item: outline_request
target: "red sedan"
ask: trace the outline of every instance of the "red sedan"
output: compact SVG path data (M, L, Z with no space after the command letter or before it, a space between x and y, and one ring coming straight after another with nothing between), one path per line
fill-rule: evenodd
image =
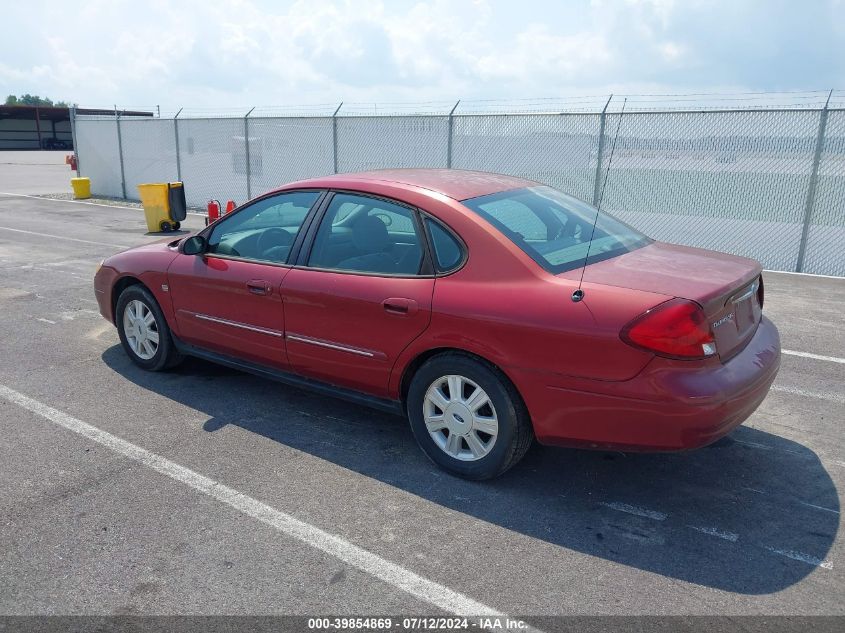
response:
M762 402L780 367L780 343L777 328L763 315L762 269L756 261L720 253L656 242L612 217L583 202L547 186L515 177L457 170L415 169L336 175L293 183L253 200L191 237L134 248L106 259L94 278L101 314L116 325L125 351L138 366L155 372L172 366L187 354L408 416L418 444L433 461L454 474L473 479L493 478L520 461L535 436L543 444L629 450L679 450L703 446L720 438L746 419Z

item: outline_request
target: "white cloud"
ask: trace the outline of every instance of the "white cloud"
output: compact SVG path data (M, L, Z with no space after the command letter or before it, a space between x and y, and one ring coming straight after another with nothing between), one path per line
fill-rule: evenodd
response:
M668 27L672 14L676 6L675 0L625 0L628 5L638 8L658 20L663 28Z
M680 60L684 53L684 48L676 43L670 41L664 43L659 46L659 49L664 59L670 62L674 62Z
M584 0L580 2L469 0L338 1L304 0L284 4L267 0L186 0L178 3L156 0L141 5L127 0L91 0L80 5L40 2L4 7L4 25L11 26L0 44L0 91L38 93L91 105L108 104L217 107L347 101L419 101L482 98L517 98L647 89L667 91L732 86L745 89L820 88L832 84L845 85L845 32L834 17L843 15L842 0L821 3L752 0L748 3L657 0Z
M501 79L523 82L526 76L547 78L554 77L564 81L579 80L605 69L612 59L604 34L587 31L570 35L559 35L552 32L547 25L531 24L513 39L514 45L503 50L492 50L477 61L477 68L483 78Z

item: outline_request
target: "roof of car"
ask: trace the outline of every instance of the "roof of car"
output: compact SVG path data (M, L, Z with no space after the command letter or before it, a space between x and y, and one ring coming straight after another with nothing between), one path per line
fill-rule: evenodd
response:
M326 187L348 187L352 182L375 183L381 182L408 185L427 189L457 200L463 200L507 190L536 185L534 181L516 177L486 172L454 169L420 168L410 169L388 169L339 174L305 180L295 183L297 187L303 186Z

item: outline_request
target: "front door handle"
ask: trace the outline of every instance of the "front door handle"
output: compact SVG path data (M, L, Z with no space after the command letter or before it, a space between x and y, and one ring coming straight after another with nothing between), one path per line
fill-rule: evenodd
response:
M258 295L267 295L271 293L272 289L270 283L264 280L249 280L246 284L248 290L251 294Z
M382 304L385 311L391 314L406 316L416 313L418 309L418 305L416 301L408 298L388 298L383 301Z

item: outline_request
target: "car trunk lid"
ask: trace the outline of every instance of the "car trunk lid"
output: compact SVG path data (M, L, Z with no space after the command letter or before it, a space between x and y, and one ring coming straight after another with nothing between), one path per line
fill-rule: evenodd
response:
M738 352L753 335L760 321L762 308L760 304L758 289L761 267L755 260L697 248L654 242L648 245L616 257L588 265L584 271L584 281L645 291L692 300L701 305L713 331L720 357L725 360Z

